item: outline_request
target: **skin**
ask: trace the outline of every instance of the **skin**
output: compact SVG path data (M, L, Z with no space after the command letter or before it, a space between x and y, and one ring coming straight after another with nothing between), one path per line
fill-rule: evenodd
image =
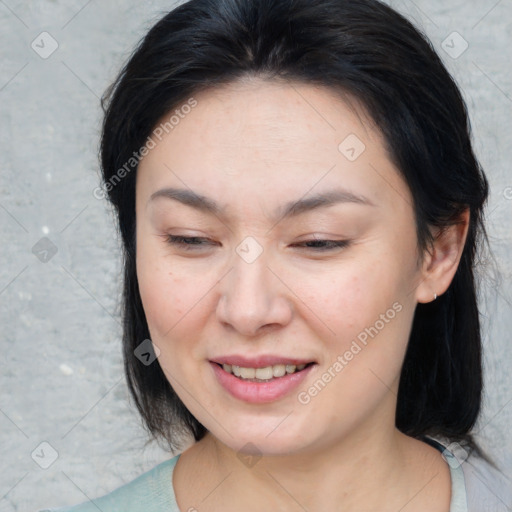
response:
M457 224L437 236L433 249L419 258L410 191L385 151L381 135L355 101L348 103L328 89L252 78L195 95L197 106L140 161L136 186L137 270L140 292L153 343L160 349L158 362L183 403L209 431L206 437L183 452L174 470L173 485L181 511L247 510L312 511L448 511L451 491L449 467L437 450L396 430L394 421L399 377L416 306L445 292L455 274L467 233L468 211ZM299 357L318 362L298 391L307 390L351 345L352 341L397 303L402 308L308 404L300 403L295 392L269 404L250 404L232 397L218 383L207 360L224 354L274 354ZM369 199L373 205L341 203L308 212L285 221L273 218L286 202L341 187ZM168 187L191 189L226 206L225 216L207 214L168 198L149 199L155 191ZM208 238L212 244L187 251L168 243L167 234ZM352 133L366 145L358 159L350 162L337 146ZM240 257L235 248L249 235L258 242L263 252L250 264ZM352 240L347 247L321 252L299 244L315 238L330 240ZM249 441L261 457L252 465L236 455L249 451Z

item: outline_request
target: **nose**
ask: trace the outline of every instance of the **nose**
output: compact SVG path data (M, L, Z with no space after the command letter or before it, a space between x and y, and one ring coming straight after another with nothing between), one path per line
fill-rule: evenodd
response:
M291 321L293 310L290 291L280 278L278 272L268 266L269 262L264 251L256 260L249 262L235 253L233 260L233 268L220 282L220 298L217 305L217 318L223 324L243 335L253 337L263 333L284 327Z

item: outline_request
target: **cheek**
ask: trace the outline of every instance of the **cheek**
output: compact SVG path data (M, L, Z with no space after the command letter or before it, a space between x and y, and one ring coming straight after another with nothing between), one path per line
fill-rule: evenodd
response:
M149 243L138 252L137 265L137 276L142 303L149 329L151 338L161 350L163 359L167 360L170 353L177 354L181 352L187 352L192 359L196 358L197 345L195 341L211 315L212 301L214 297L216 278L212 271L191 272L184 263L174 260L172 264L167 256L160 254L162 250L157 247L152 250Z
M345 263L319 273L303 273L298 280L297 276L291 282L301 283L300 288L296 288L298 297L303 300L297 302L304 305L303 312L310 318L316 317L315 323L322 325L327 335L326 340L333 339L334 334L339 340L350 338L361 329L375 322L381 313L385 313L392 305L399 295L397 288L399 285L393 268L382 262L359 259Z
M155 269L148 272L141 272L138 277L140 294L149 329L154 341L161 340L172 336L173 332L179 330L181 324L193 305L193 299L190 286L186 281L174 278L167 272L162 272Z
M316 405L327 404L337 410L339 399L346 400L345 407L353 407L355 403L363 404L371 396L377 404L399 374L408 338L408 332L414 309L409 308L404 291L407 287L398 264L380 252L381 258L359 258L321 276L317 274L315 278L303 276L301 280L306 306L302 314L307 316L309 325L318 325L317 334L321 333L324 351L322 372L331 372L324 377L329 380L329 391L316 401Z
M145 314L152 339L156 342L172 330L184 316L187 310L187 294L189 290L186 280L178 278L168 267L164 259L155 257L158 249L142 240L137 249L137 275L139 290Z

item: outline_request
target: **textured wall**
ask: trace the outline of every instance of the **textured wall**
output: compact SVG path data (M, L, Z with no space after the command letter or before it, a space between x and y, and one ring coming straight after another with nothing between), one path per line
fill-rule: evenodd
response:
M120 274L118 243L111 215L105 203L96 199L92 193L99 181L97 151L100 116L99 98L139 38L174 2L139 2L123 0L22 1L0 0L1 71L0 76L0 215L1 229L0 302L0 365L0 511L33 510L45 506L77 503L104 493L169 457L159 446L144 447L146 436L128 398L121 367L119 310ZM411 17L428 34L463 89L472 118L476 150L489 177L492 191L488 213L488 227L499 273L489 264L482 296L485 334L486 399L478 437L512 476L512 385L510 337L512 330L511 282L512 156L512 78L509 69L512 34L512 5L510 1L419 0L391 3Z

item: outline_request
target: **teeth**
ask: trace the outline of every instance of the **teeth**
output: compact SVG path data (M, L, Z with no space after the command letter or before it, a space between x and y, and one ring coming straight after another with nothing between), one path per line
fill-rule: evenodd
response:
M239 376L245 379L251 379L256 377L254 376L258 376L259 377L257 378L262 378L257 375L260 370L256 370L253 368L247 368L239 367L240 376L239 374Z
M257 368L255 371L256 378L264 380L272 379L273 377L273 368L274 367L270 366L269 367L261 368Z
M281 377L288 373L289 374L293 373L296 371L300 371L305 368L306 364L297 365L283 364L279 364L262 368L249 368L233 365L223 364L222 366L225 371L243 379L250 379L269 380L275 377Z
M272 368L274 378L275 377L281 377L285 375L286 373L286 366L282 364L278 364L280 365L274 365Z

